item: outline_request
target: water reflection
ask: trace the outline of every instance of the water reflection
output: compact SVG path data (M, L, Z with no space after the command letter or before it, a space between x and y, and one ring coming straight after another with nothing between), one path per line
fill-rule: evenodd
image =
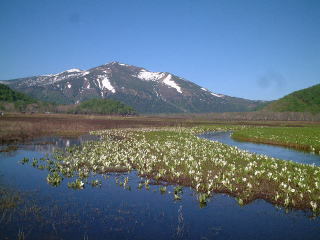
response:
M101 139L102 138L100 136L92 135L87 134L89 135L84 135L79 137L69 138L62 137L56 136L51 136L38 138L29 142L21 144L18 145L19 149L27 150L46 153L51 153L59 149L64 149L68 147L76 145L80 145L87 141L97 141ZM2 146L0 146L0 150L8 148L7 144ZM4 154L10 154L10 155L14 154L14 151L7 151L9 152L4 152Z

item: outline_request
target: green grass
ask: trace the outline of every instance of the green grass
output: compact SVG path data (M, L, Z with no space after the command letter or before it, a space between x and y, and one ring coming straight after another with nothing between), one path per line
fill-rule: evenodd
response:
M131 129L118 129L98 131L93 133L104 137L100 142L87 142L81 146L69 148L64 152L56 153L56 161L44 160L48 162L47 168L50 172L59 174L62 178L76 176L81 184L91 184L85 180L91 175L99 173L131 171L136 170L139 175L155 181L193 187L199 194L199 204L206 204L206 198L216 192L229 194L236 197L240 205L248 203L256 199L264 199L272 203L282 206L303 209L310 209L317 213L320 205L320 167L305 165L250 153L221 143L198 138L196 134L208 131L220 130L236 130L243 127L214 127L178 128ZM175 199L179 200L179 194L175 194Z
M247 141L277 145L285 146L320 154L320 126L315 126L313 127L258 127L244 128L240 130L235 131L232 136L235 140Z

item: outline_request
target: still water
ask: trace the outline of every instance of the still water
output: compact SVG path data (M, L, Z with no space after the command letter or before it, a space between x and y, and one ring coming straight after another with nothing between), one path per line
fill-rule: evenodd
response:
M215 194L205 208L200 208L195 191L184 187L181 201L174 201L173 190L174 186L168 186L167 193L161 194L157 185L151 185L150 189L137 189L138 184L141 180L136 173L99 175L90 178L102 180L102 186L95 188L88 186L82 190L76 190L68 189L67 184L73 179L65 179L59 187L53 187L46 182L47 171L33 168L30 164L24 165L18 162L24 157L39 158L51 153L54 149L81 143L88 139L84 138L78 139L44 138L27 145L20 145L18 150L10 153L0 153L0 186L9 187L12 194L18 197L17 207L12 210L0 210L0 239L18 239L18 234L24 235L24 239L149 239L270 239L318 239L320 231L320 218L311 218L312 213L301 211L288 211L276 207L262 200L258 200L245 206L239 206L234 198L223 194ZM116 181L129 177L130 190L117 185Z

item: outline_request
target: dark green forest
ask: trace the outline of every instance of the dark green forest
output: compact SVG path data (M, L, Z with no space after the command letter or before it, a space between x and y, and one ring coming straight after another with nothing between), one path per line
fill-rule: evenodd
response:
M35 99L24 94L13 90L7 86L3 84L0 84L0 109L2 110L6 110L5 104L6 106L9 102L10 103L14 106L15 110L23 111L28 105L37 103L39 102Z
M132 115L136 114L136 111L131 107L122 103L122 102L116 100L108 99L91 99L86 101L85 101L76 106L74 109L70 110L71 113L82 114L113 114L128 115Z

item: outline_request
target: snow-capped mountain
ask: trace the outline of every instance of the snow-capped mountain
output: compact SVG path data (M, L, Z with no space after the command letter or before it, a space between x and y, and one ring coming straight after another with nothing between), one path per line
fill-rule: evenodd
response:
M77 103L87 99L95 97L108 98L119 100L133 107L138 111L142 113L204 112L216 112L247 111L257 107L261 102L232 97L212 92L205 88L199 86L192 82L179 77L167 72L155 72L149 71L143 68L116 62L112 62L88 70L72 69L60 73L16 79L2 82L14 89L25 93L42 100L60 103Z

